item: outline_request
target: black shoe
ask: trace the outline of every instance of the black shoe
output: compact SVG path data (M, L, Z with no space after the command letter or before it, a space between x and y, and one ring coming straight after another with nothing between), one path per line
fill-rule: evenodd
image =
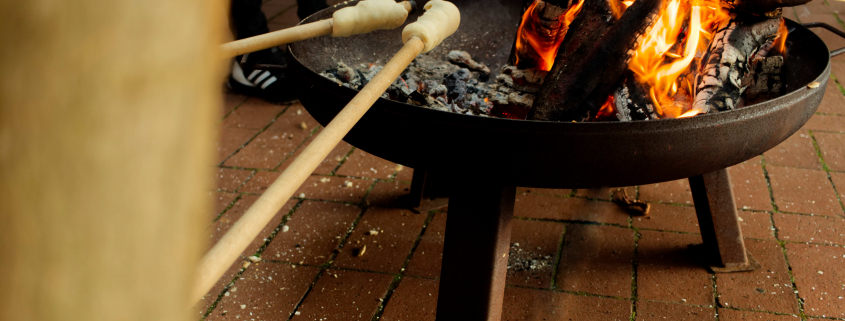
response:
M274 103L281 103L296 99L295 92L291 85L291 81L287 74L287 65L285 56L277 47L268 49L236 57L228 83L229 88L240 94L255 96Z

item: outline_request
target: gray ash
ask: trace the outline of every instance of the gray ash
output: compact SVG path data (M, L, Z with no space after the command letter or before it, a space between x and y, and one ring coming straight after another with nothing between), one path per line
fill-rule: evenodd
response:
M433 109L458 113L519 119L524 119L545 76L546 72L533 69L521 70L509 65L504 66L496 77L491 77L491 69L483 63L473 60L468 52L453 50L443 57L436 57L432 55L421 55L414 60L389 87L381 97L397 101ZM360 64L354 68L339 61L336 67L320 74L342 86L359 90L369 82L384 66L376 63Z

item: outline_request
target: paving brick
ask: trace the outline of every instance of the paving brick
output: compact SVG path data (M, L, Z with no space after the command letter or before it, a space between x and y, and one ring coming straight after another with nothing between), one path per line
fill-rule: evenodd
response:
M643 301L637 301L637 320L662 320L685 321L710 321L715 319L715 309L677 304Z
M761 268L750 272L717 274L716 278L720 306L750 310L767 311L779 313L795 314L799 312L796 298L794 296L787 265L781 247L777 242L771 241L745 240L746 248L761 265Z
M193 311L198 318L202 317L217 300L221 293L227 285L229 285L241 270L243 262L244 261L238 260L230 265L226 272L224 272L223 276L215 282L211 290L199 300L199 302L192 307L191 311ZM215 307L215 311L217 311Z
M392 182L378 182L369 194L366 200L367 204L375 206L388 207L403 207L402 201L401 197L409 194L411 186L409 182L394 181Z
M304 136L297 137L280 133L276 131L264 131L243 148L225 162L225 166L271 170L277 167L280 163L291 155L298 146L303 142Z
M216 134L219 138L216 145L217 151L217 157L216 162L219 163L223 161L247 143L251 139L258 134L259 130L254 129L236 128L231 128L219 127Z
M834 190L825 171L820 171L772 166L767 166L775 203L780 211L822 215L841 215L842 211Z
M262 11L265 15L268 20L271 20L275 17L284 12L288 10L296 11L297 6L295 2L284 0L272 0L268 1L264 1L262 5Z
M439 211L428 225L409 263L405 275L429 278L439 278L445 237L446 222L447 214Z
M606 187L603 188L581 189L576 190L575 196L581 197L585 197L595 199L607 200L611 200L611 189ZM634 196L634 194L629 191L629 196Z
M746 311L726 309L719 309L719 321L737 321L756 320L779 321L799 321L800 317L792 315L778 315L761 312Z
M361 210L359 207L346 204L327 202L304 201L286 224L287 231L283 228L273 239L263 253L262 257L267 260L276 260L311 265L320 265L327 262L356 217L360 214Z
M414 213L409 210L371 207L364 214L358 223L354 231L340 252L334 264L336 267L391 273L399 273L414 244L419 236L427 215ZM354 255L366 246L364 255L358 256ZM377 230L377 234L370 233Z
M250 170L240 170L224 168L218 168L216 176L215 185L216 190L228 191L232 192L237 191L240 187L254 172Z
M845 221L840 217L830 217L775 213L773 217L778 228L779 238L786 241L822 243L845 245Z
M679 206L675 205L652 203L650 209L649 216L643 217L632 217L633 226L638 228L659 230L685 232L690 233L700 233L700 229L698 223L696 215L695 208L691 206Z
M222 111L221 119L229 114L233 110L238 107L246 101L250 97L248 96L239 94L232 92L226 92L224 95L223 113Z
M300 20L298 16L295 8L285 11L277 15L271 20L268 21L268 27L270 31L274 31L289 28L295 26Z
M775 240L770 214L765 212L738 211L741 229L744 238L751 238L769 240Z
M397 164L378 157L356 148L347 158L337 171L336 175L346 176L361 177L383 179L390 179L392 175L396 172Z
M539 195L568 197L572 195L573 189L557 189L541 188L517 187L517 194L529 193ZM582 191L580 196L586 197L588 194L588 192L584 192Z
M638 243L637 291L639 299L663 301L709 306L713 305L713 290L710 275L697 258L698 256L689 249L689 245L698 244L702 242L699 235L684 234L650 231L640 231L641 237Z
M384 297L394 277L390 275L340 270L327 270L314 286L298 310L299 314L295 314L291 320L341 320L356 321L371 320L379 304L379 299Z
M318 166L313 173L316 174L331 175L340 163L352 149L354 147L343 141L341 141ZM294 152L291 157L287 158L275 171L281 172L285 170L305 149L316 136L317 134L313 135Z
M350 178L312 175L303 184L298 191L294 193L293 197L299 197L304 193L306 199L339 201L356 203L360 201L366 194L373 182L372 181ZM252 193L263 193L276 179L282 173L274 172L270 172L260 171L242 187L241 192ZM351 182L351 186L346 185Z
M243 215L258 198L258 196L252 195L242 195L242 197L224 214L216 221L206 228L204 232L207 237L207 248L211 248ZM241 255L243 257L247 257L255 254L260 247L264 244L266 240L281 221L282 217L290 212L290 211L297 202L296 200L290 200L281 209L262 230Z
M650 201L691 205L693 204L692 197L687 179L683 179L679 180L648 185L639 186L639 199L646 201Z
M758 157L754 158L728 168L728 171L731 178L731 184L734 195L735 202L737 207L743 209L747 209L768 211L772 211L771 200L768 187L762 167L761 159Z
M845 171L845 134L825 133L819 132L814 134L818 143L823 159L830 170L839 171Z
M833 183L838 194L838 198L840 199L840 203L845 202L845 173L840 173L830 172L829 174L831 177Z
M511 248L509 255L507 283L513 285L542 288L550 288L552 276L555 266L560 239L564 231L563 223L522 220L514 220L512 225ZM535 264L536 268L531 268L533 259L547 264Z
M583 292L608 296L627 298L631 297L632 268L634 244L633 239L633 231L628 229L609 226L571 224L567 226L556 281L556 288L561 290Z
M612 299L590 296L572 295L572 294L522 288L508 287L505 291L502 321L526 321L559 320L629 320L631 315L631 300Z
M226 162L227 166L268 169L274 169L284 161L289 164L293 159L290 155L309 138L315 128L319 125L305 110L300 104L296 103L288 107L270 126L243 149Z
M310 134L319 124L307 111L300 103L297 102L290 105L283 114L278 117L267 130L277 132L281 135L287 134L288 136L293 135L295 138ZM303 129L303 123L305 124ZM304 139L300 139L302 142Z
M581 198L563 198L555 196L549 196L530 194L517 194L514 215L520 217L562 220L585 221L616 224L628 226L628 214L621 208L617 205L606 201L592 201Z
M832 78L828 80L828 81L824 96L817 112L845 115L845 96ZM845 79L840 79L840 82L845 82ZM845 7L842 12L845 13Z
M397 172L394 178L395 181L405 182L407 183L411 183L413 176L414 169L406 166L397 166L396 168Z
M351 178L320 176L311 176L294 195L298 197L305 193L305 198L309 199L330 200L356 203L361 201L374 182L368 180L364 180Z
M845 272L842 268L845 257L845 248L821 245L788 243L786 246L788 259L792 268L799 296L804 300L804 314L811 316L821 316L841 318L845 318Z
M831 115L824 115L816 114L811 117L808 121L802 128L803 129L816 130L834 132L845 133L845 116Z
M275 117L284 110L286 106L282 106L269 103L259 99L249 99L225 118L221 123L222 127L254 129L263 129L272 122Z
M404 277L400 282L398 286L385 306L384 311L380 319L384 321L434 321L436 309L439 284L438 280L431 280L408 277Z
M211 321L236 320L285 320L292 314L296 305L303 297L319 271L318 268L265 262L256 264L242 274L237 282L220 301L215 309L205 320Z
M222 212L231 205L233 201L237 198L238 194L231 193L215 192L210 193L211 197L212 195L214 207L212 215L210 215L208 220L203 223L211 224L219 215Z
M802 130L795 133L790 137L774 148L764 153L767 164L782 166L794 167L812 169L822 169L821 163L816 153L812 138L807 132Z

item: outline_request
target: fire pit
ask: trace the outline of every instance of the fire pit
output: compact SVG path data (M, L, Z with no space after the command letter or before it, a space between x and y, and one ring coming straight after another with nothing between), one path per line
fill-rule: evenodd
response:
M749 270L755 264L745 252L726 168L761 154L779 144L795 132L813 115L821 100L830 71L830 54L825 44L804 26L787 19L789 51L782 68L782 96L738 109L687 118L624 122L546 122L483 117L445 112L384 99L378 101L345 138L347 142L376 156L445 178L459 174L461 179L450 185L449 211L437 313L438 320L498 320L501 310L515 192L515 186L550 188L584 188L640 185L689 178L706 248L703 255L717 271ZM321 124L326 125L358 91L338 85L319 74L342 62L353 65L387 59L402 46L399 41L400 28L347 38L322 37L292 44L288 48L290 65L300 76L298 92L302 103ZM461 13L461 28L429 55L445 55L452 50L468 51L476 59L494 67L507 63L522 10L523 0L455 1ZM308 17L304 22L326 18L345 3Z

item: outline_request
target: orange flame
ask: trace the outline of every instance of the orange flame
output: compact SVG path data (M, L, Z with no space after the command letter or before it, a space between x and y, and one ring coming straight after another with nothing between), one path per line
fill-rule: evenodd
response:
M729 19L728 14L720 8L718 2L711 4L703 2L712 0L672 0L662 9L656 22L649 30L635 52L629 64L629 69L637 75L638 81L646 85L650 90L651 99L662 118L688 117L697 114L683 110L689 108L689 104L678 104L673 97L681 90L691 90L689 84L685 87L683 81L679 81L680 76L689 71L690 66L697 53L705 51L710 42L706 39L702 40L702 36L709 39L721 21Z
M602 106L596 115L595 119L599 120L612 119L616 119L615 97L611 94L606 101Z
M776 40L777 42L774 49L776 53L780 53L785 59L786 55L786 42L788 34L788 29L785 24L785 20L781 19L777 37Z
M536 52L540 59L537 63L539 65L527 67L540 69L546 71L550 71L559 47L568 29L569 25L579 13L584 1L585 0L581 0L576 4L570 7L560 18L560 34L548 34L548 32L544 32L538 24L540 19L534 11L540 0L535 0L526 10L523 15L522 20L518 29L516 45L516 64L518 65L521 58L520 53L526 52L525 43L527 43L534 52Z

